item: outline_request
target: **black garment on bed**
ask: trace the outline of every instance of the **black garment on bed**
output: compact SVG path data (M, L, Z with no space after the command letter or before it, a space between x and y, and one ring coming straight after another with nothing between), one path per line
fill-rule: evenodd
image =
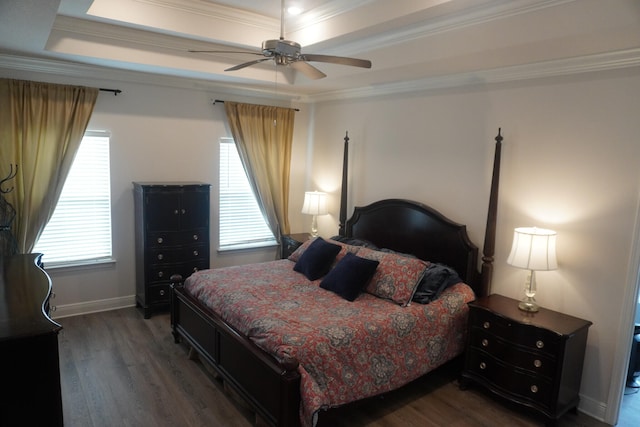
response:
M445 265L435 263L431 263L427 269L412 299L412 301L423 304L427 304L437 298L446 288L462 281L461 279L455 270Z

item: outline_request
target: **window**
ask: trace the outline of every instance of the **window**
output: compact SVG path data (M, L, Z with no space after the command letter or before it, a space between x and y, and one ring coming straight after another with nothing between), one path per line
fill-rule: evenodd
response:
M241 161L234 141L230 138L220 138L220 177L219 202L220 208L219 231L219 250L228 250L275 245L276 241L273 234L267 225L253 193Z
M110 184L109 135L104 132L86 132L77 153L52 216L35 246L34 252L44 253L43 260L48 267L112 260Z

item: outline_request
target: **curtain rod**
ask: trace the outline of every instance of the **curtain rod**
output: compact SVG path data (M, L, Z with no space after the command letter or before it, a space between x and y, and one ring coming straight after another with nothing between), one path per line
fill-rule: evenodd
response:
M223 103L226 101L216 99L213 101L213 105L215 105L217 103ZM299 111L301 111L297 108L292 109L297 112Z
M116 96L120 93L122 93L122 90L118 89L117 89L99 88L99 91L111 92Z

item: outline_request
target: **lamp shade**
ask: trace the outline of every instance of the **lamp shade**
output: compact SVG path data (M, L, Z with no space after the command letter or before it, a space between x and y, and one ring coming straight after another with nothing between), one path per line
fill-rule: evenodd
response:
M532 270L552 270L557 268L556 251L556 232L552 230L544 229L533 227L523 227L514 229L513 245L507 263L515 267Z
M327 202L327 193L321 192L313 191L315 192L305 192L305 196L302 209L302 214L319 215L324 215L328 213Z

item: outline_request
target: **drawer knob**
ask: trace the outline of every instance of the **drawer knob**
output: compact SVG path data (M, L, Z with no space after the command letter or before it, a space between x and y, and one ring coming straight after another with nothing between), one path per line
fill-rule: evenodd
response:
M197 234L194 234L193 236L193 240L196 240L196 242L199 238Z
M160 244L164 243L163 242L163 238L162 237L158 237L157 239L157 243Z
M485 362L481 362L479 365L479 366L481 370L485 370L487 366Z
M536 347L539 349L542 349L544 346L544 342L542 340L538 340L536 343Z
M538 391L538 387L536 385L532 385L530 388L531 392L533 393L537 393Z
M194 267L193 270L193 272L197 272L199 270L198 267Z
M199 254L200 253L196 250L194 250L193 253L194 256L198 256Z
M165 290L163 289L159 291L159 295L162 296L166 295L165 294Z
M162 260L163 258L163 254L158 254L157 257L158 260Z
M538 359L535 359L533 363L536 368L540 368L542 365L542 361Z
M179 212L176 208L174 211L174 215L178 215Z
M485 329L489 329L491 325L490 326L490 322L486 321L483 324L483 328Z
M161 270L159 273L158 271L158 277L161 278L162 278L164 274Z
M485 338L486 339L482 339L481 344L484 347L488 347L489 343L489 341Z

